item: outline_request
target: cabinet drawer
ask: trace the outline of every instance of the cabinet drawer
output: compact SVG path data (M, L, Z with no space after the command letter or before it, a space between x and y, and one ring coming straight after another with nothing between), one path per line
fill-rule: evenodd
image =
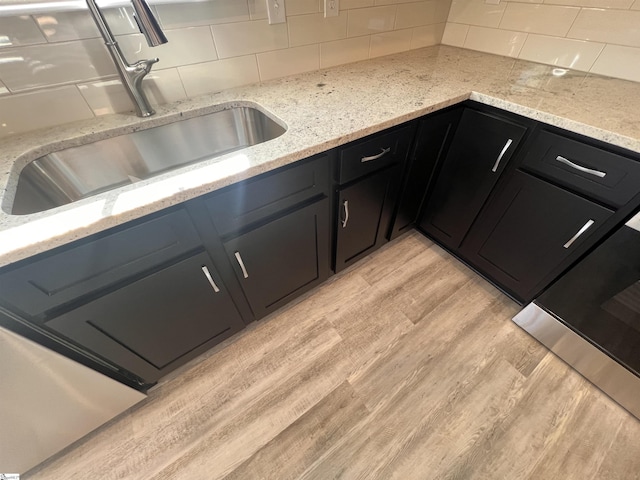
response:
M404 161L410 147L414 129L413 124L390 132L370 136L340 149L338 181L341 185L387 166Z
M129 228L100 236L94 240L79 242L77 246L54 250L54 254L47 254L16 268L10 269L0 276L0 293L2 300L13 305L29 315L35 316L82 296L118 282L179 256L201 245L200 239L187 213L180 209Z
M329 182L329 154L323 154L318 156L313 160L290 168L274 172L232 187L207 199L205 203L219 233L223 235L236 231L240 228L294 206L314 197L327 193Z
M578 192L616 207L622 207L640 192L640 162L632 159L543 130L539 134L523 163L523 167L555 181Z

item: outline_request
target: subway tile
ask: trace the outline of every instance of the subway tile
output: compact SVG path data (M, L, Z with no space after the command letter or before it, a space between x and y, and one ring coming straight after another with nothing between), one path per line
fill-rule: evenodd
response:
M442 43L446 45L454 46L459 47L463 47L470 26L468 25L447 22L444 31L442 39Z
M143 35L139 34L122 36L118 37L118 42L125 56L130 63L140 59L159 58L159 62L154 68L162 69L215 60L217 56L209 26L202 26L169 30L164 30L169 42L154 48L149 47Z
M487 4L482 0L453 0L451 6L448 18L448 22L465 24L489 27L497 27L499 24L505 10L507 3L501 1L499 5Z
M347 12L342 11L337 17L332 17L324 18L323 14L318 13L307 15L301 15L288 18L289 38L289 42L290 46L298 46L341 39L346 37L347 29Z
M408 28L445 22L447 17L448 12L443 7L443 3L436 0L429 0L424 1L398 5L396 15L395 29L399 29Z
M16 49L0 49L0 78L11 91L17 91L60 84L89 80L115 74L116 69L101 39L89 39L74 42L27 46Z
M46 14L34 15L35 20L49 42L59 42L101 37L93 19L87 10L81 11L57 12L50 12ZM130 34L139 32L133 16L133 7L121 7L119 8L107 8L102 10L111 31L114 35Z
M359 8L374 6L374 0L340 0L340 9L343 10Z
M209 0L208 1L181 3L162 4L157 6L159 20L164 28L176 28L193 26L197 26L244 21L250 20L248 3L236 0Z
M439 23L436 24L419 27L414 28L411 43L411 48L413 49L441 44L446 23Z
M598 8L623 9L629 9L635 0L544 0L544 4L553 4L570 6Z
M271 25L265 20L258 21L240 22L239 23L216 25L211 27L213 33L217 51L220 58L225 58L286 48L288 47L287 23Z
M320 0L286 0L286 12L287 16L290 16L308 14L322 12L324 11L324 2Z
M114 113L134 111L134 105L125 90L119 78L114 78L79 84L78 89L93 112L96 116ZM150 72L143 81L143 88L151 105L159 105L178 101L186 98L186 94L177 70L177 69L158 70Z
M261 53L257 55L259 69L261 80L265 81L271 79L302 73L319 69L320 62L319 57L319 45L304 46Z
M322 43L320 46L320 64L321 68L326 68L367 59L369 55L370 40L370 36L363 36L344 39L331 42Z
M41 90L33 92L0 97L0 138L16 133L24 132L80 120L85 120L93 117L93 113L74 84L53 89Z
M35 44L46 43L46 40L40 31L37 25L31 16L25 15L26 16L0 17L0 49Z
M470 26L464 45L465 48L471 49L504 56L517 57L527 37L527 33L472 26Z
M629 46L640 46L640 11L607 10L601 9L582 9L576 19L567 36L570 38L582 39Z
M379 33L385 31L392 30L395 22L396 6L381 6L350 10L348 12L348 17L347 34L349 37Z
M559 66L584 71L588 71L592 66L604 48L604 44L563 38L530 34L527 39L519 55L519 58L535 62Z
M576 17L581 10L576 7L515 3L508 3L503 16L502 20L499 25L500 29L542 34L556 36L565 36L569 30Z
M268 17L266 6L266 2L263 0L248 0L248 5L249 9L250 19L253 20L267 19Z
M249 55L247 56L237 57L181 67L178 68L185 89L188 96L192 97L206 93L214 92L243 85L260 82L260 79L255 55Z
M640 82L640 48L614 45L606 45L603 51L596 61L590 71L594 73L633 81Z
M409 50L411 47L411 41L413 33L413 29L407 29L403 30L396 30L374 35L371 36L370 55L371 58L397 53Z

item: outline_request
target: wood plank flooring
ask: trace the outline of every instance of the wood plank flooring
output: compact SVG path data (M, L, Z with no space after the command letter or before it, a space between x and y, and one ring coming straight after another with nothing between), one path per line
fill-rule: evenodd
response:
M520 307L428 240L414 232L399 239L272 316L253 325L162 382L151 393L148 399L23 477L31 479L331 479L640 479L640 423L509 320Z

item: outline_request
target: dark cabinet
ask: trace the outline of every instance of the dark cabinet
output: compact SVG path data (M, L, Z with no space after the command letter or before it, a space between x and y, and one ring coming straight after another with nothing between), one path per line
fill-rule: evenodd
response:
M521 300L527 301L543 287L543 281L554 271L577 249L583 250L597 241L604 233L599 227L614 213L604 207L520 171L516 171L505 183L503 188L492 197L479 217L458 252L478 269Z
M423 206L425 198L436 169L446 154L450 145L463 109L456 106L454 109L433 114L421 119L417 131L414 146L408 160L404 175L402 191L394 220L391 238L395 238L413 227Z
M466 108L463 113L449 149L425 206L424 212L419 224L422 230L449 248L455 250L460 244L527 130L527 127L512 120L472 109Z

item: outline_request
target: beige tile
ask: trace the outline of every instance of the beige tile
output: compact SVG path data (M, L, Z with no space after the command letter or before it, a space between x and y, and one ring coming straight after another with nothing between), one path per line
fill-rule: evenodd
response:
M208 0L207 1L180 3L163 4L156 6L159 20L164 28L174 28L246 21L250 20L248 3L236 0Z
M80 120L85 120L93 117L93 113L74 84L58 88L0 97L0 138L13 134Z
M370 36L361 36L320 44L320 67L323 68L364 60L368 58L370 45Z
M272 79L319 69L320 62L319 57L319 45L310 45L308 46L297 47L257 54L260 77L262 81Z
M571 38L596 41L631 46L640 46L640 11L634 11L612 10L596 9L582 9L576 19L567 36Z
M374 6L374 0L340 0L340 9L343 10L373 6Z
M178 68L186 92L189 97L193 97L201 94L218 91L246 84L256 83L260 81L255 54L247 56L237 57L199 64L181 67Z
M263 0L248 0L248 4L250 16L251 20L267 19L268 17L266 6L266 2Z
M290 16L308 14L322 12L324 11L324 3L320 0L286 0L286 10L287 16Z
M375 0L375 5L392 5L415 2L415 0Z
M44 43L47 42L31 16L17 16L15 17L0 17L0 48L5 48Z
M0 79L12 92L39 87L94 79L109 75L116 74L115 67L101 39L89 39L67 43L38 45L27 46L15 49L0 49Z
M578 70L587 71L591 68L598 57L604 48L604 44L554 37L530 34L527 39L519 55L519 58L545 64L555 65Z
M540 5L517 3L509 3L507 6L499 26L501 29L557 36L565 36L569 30L580 10L578 7L572 7L549 5Z
M118 43L129 62L139 59L159 57L160 61L154 68L163 69L215 60L217 56L210 28L205 26L165 30L168 43L152 48L148 46L146 41L142 34L128 35L118 37Z
M114 113L134 111L134 107L119 78L112 78L78 85L78 89L93 112L96 116ZM185 99L186 94L177 70L177 69L158 70L150 72L143 81L143 87L151 106L169 103Z
M601 8L624 9L629 9L635 0L543 0L545 4L552 4L573 6L584 7Z
M453 0L451 6L447 22L475 25L489 27L497 27L499 24L505 10L507 3L502 1L497 5L487 4L482 0Z
M348 24L347 33L349 37L371 34L392 30L395 22L396 6L382 6L380 7L372 7L350 10L348 12Z
M404 30L396 30L371 36L370 55L371 58L397 53L409 50L411 47L411 41L413 33L413 29L406 29Z
M0 84L0 95L5 95L10 93L8 89L6 87L1 81Z
M398 5L396 15L395 29L399 29L408 28L446 22L448 11L443 8L443 3L436 0L425 1Z
M464 45L465 48L511 57L517 57L527 37L527 33L472 26L470 26Z
M269 25L267 20L260 20L230 24L217 25L211 27L213 33L217 51L220 58L225 58L286 48L288 47L288 36L286 23L281 24Z
M412 37L411 46L412 49L436 45L442 43L442 39L446 23L441 23L419 27L414 28Z
M633 81L640 82L640 48L612 45L606 45L603 51L591 69L591 72L595 73Z
M640 10L640 0L635 0L631 7L631 10Z
M323 14L319 13L290 17L288 20L290 46L296 46L342 39L346 37L347 27L347 12L343 11L336 17L324 18Z
M459 24L447 22L444 31L442 39L443 44L452 46L463 47L470 25Z
M69 11L67 12L53 12L34 16L37 23L49 42L58 42L101 37L96 25L88 11ZM133 8L129 7L122 7L118 8L107 8L102 10L109 27L114 35L137 33L138 29L133 16Z

